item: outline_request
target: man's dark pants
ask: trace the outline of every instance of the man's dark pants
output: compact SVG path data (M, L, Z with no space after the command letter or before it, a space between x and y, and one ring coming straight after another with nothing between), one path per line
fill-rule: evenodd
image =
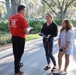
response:
M19 64L21 60L21 58L24 52L25 39L25 38L18 37L16 36L12 36L12 44L13 48L14 60L15 72L16 73L20 72L20 68Z

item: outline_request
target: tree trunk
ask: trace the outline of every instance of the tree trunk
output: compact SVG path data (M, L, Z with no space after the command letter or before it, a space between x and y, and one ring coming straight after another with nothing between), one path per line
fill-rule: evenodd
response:
M15 14L17 12L16 9L16 0L11 0L11 15Z
M10 11L10 4L9 0L5 0L6 7L7 13L7 18L9 18L11 14Z
M11 10L12 14L11 15L18 13L17 12L17 7L21 4L21 0L11 0Z

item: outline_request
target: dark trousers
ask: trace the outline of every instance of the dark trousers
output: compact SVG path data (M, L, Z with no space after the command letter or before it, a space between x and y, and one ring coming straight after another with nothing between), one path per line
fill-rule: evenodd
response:
M16 73L20 71L20 67L19 64L22 56L24 52L25 39L25 38L18 37L14 36L12 36L12 44L13 48L14 60L15 72Z
M47 41L46 38L43 38L43 43L45 50L46 57L48 65L49 63L50 65L50 57L52 61L54 65L55 66L56 66L56 62L54 57L52 53L53 47L53 38L49 38Z

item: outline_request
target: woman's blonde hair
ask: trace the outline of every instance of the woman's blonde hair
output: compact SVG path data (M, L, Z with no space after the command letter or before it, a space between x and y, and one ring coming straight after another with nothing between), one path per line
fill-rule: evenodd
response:
M73 25L70 21L69 19L65 19L63 20L66 24L66 29L65 27L66 31L71 30L73 30ZM63 31L65 29L63 28L60 30Z
M52 19L53 17L54 16L50 13L46 13L46 15L49 15Z

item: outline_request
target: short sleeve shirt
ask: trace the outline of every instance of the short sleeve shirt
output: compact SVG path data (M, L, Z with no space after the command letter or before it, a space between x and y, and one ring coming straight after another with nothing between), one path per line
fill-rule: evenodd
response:
M24 38L25 38L26 35L24 31L25 28L28 28L28 24L25 18L19 14L14 14L16 15L11 16L9 20L9 25L12 36L18 36Z
M68 30L68 32L67 32L64 30L60 33L59 37L61 46L62 46L64 49L68 40L70 43L68 50L69 51L71 51L72 53L73 47L73 31L72 30Z

